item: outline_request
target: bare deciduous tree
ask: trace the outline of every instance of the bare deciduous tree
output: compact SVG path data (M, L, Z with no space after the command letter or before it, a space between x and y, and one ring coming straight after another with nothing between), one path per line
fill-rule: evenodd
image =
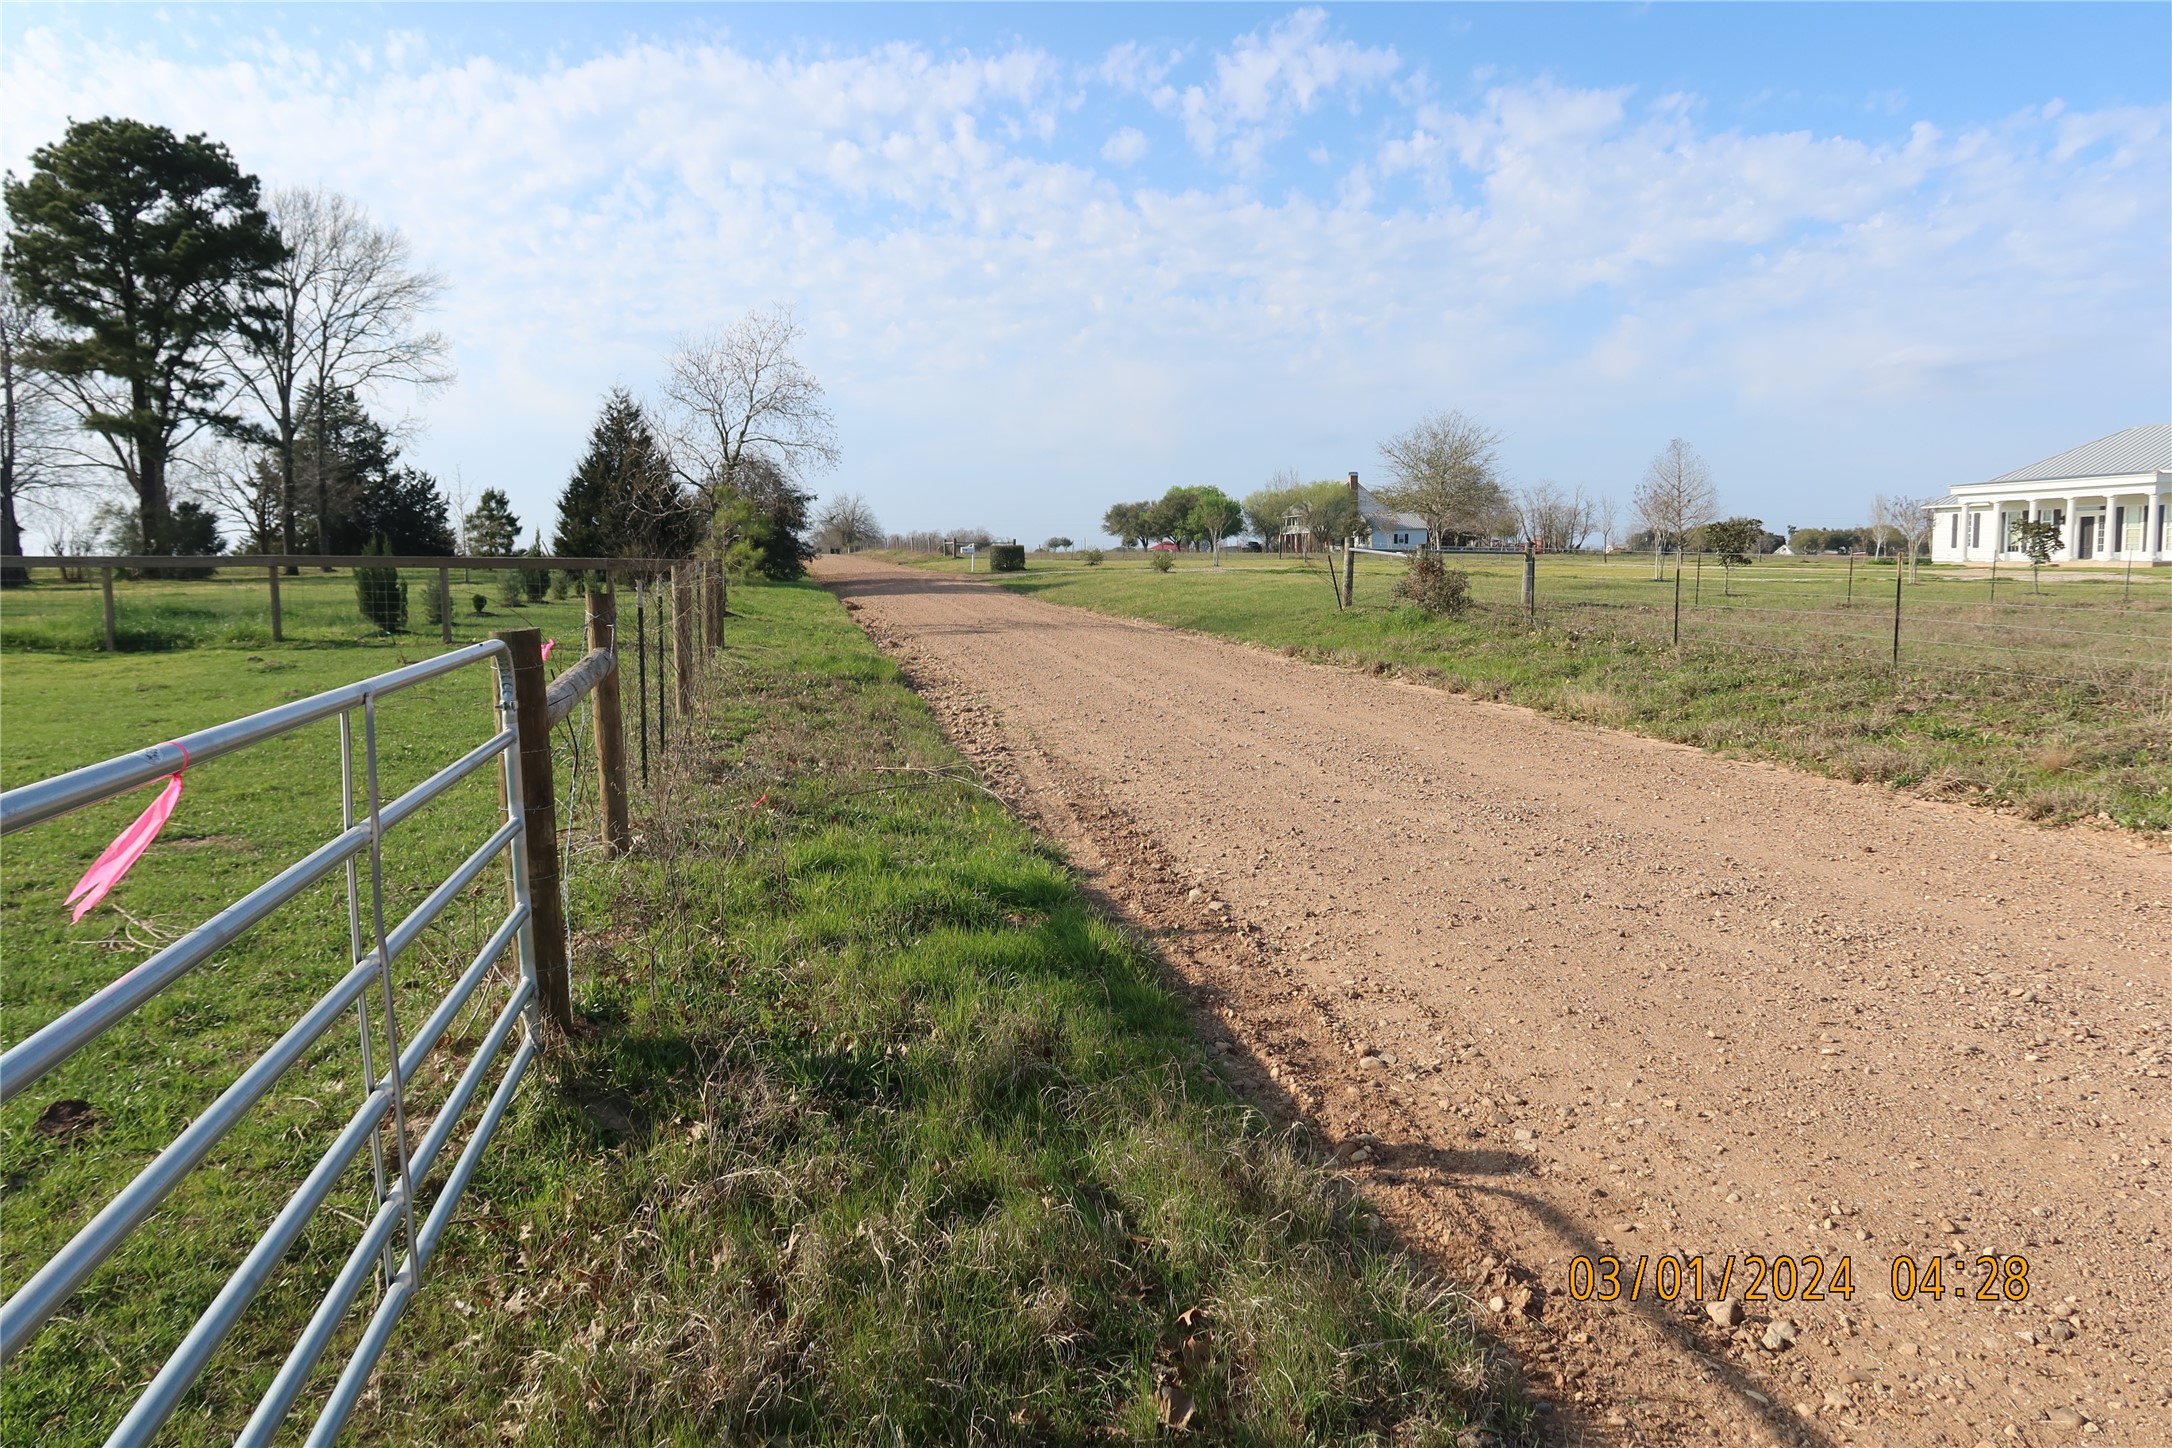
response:
M1572 551L1580 547L1595 525L1596 505L1580 486L1566 489L1551 480L1543 480L1519 492L1515 505L1519 530L1526 539L1536 541L1543 550L1551 552Z
M834 425L819 380L798 360L793 348L805 334L787 306L753 310L725 331L682 339L672 357L665 392L673 407L670 428L676 464L684 480L698 491L710 513L724 490L748 490L743 473L756 460L784 484L796 486L813 474L835 466L839 458Z
M1873 502L1873 531L1882 542L1889 541L1907 550L1911 582L1917 577L1920 554L1928 548L1934 517L1928 510L1939 498L1935 496L1889 495L1879 494Z
M1639 518L1654 538L1655 578L1663 573L1663 548L1670 541L1678 551L1690 530L1712 521L1718 511L1718 499L1706 463L1686 441L1677 437L1650 463L1632 498Z
M1610 554L1615 546L1619 531L1619 504L1611 495L1595 500L1591 519L1594 529L1601 534L1602 553Z
M1506 499L1496 471L1501 434L1454 410L1442 410L1426 416L1412 429L1379 445L1393 480L1387 487L1372 490L1379 499L1394 509L1415 513L1425 521L1431 546L1441 547L1452 534L1484 534L1503 511Z
M419 329L418 319L434 307L446 285L438 273L415 265L409 243L396 229L375 224L355 202L327 189L282 188L272 193L270 210L290 254L274 271L268 302L275 318L260 336L234 341L249 350L232 358L244 389L260 413L259 435L275 450L279 473L279 535L284 552L297 552L296 509L304 396L326 399L343 390L367 395L388 384L431 390L452 381L448 340L439 332ZM309 462L320 520L330 516L331 465L323 453L324 429L318 428L319 445ZM320 521L318 552L329 551Z
M848 553L881 539L882 531L870 505L858 494L846 493L833 498L816 513L814 522L826 545L841 548Z
M3 560L23 556L21 514L61 484L71 455L61 436L72 424L56 396L52 377L34 364L44 328L44 318L19 295L10 278L0 277L0 586L20 586L28 581L27 572Z
M280 509L284 495L278 457L228 438L219 438L176 459L184 469L181 475L189 494L218 516L234 524L238 535L236 552L280 552Z

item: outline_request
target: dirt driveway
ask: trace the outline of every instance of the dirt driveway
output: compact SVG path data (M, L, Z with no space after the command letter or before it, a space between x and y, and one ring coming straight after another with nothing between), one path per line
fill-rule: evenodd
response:
M1160 938L1233 1079L1278 1119L1311 1123L1389 1221L1472 1290L1571 1443L2172 1444L2172 859L2108 832L2056 832L1037 601L980 582L824 557L817 575L902 664L998 789L1065 846L1092 885ZM1703 1297L1754 1295L1733 1312L1698 1302L1661 1257L1702 1258ZM1915 1296L1894 1297L1894 1260L1913 1258ZM1619 1300L1606 1293L1606 1258L1619 1259Z

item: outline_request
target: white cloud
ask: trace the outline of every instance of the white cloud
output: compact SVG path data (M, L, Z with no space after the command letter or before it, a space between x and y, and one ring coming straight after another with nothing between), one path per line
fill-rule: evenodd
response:
M1296 119L1311 112L1317 100L1336 91L1364 92L1390 79L1400 64L1392 48L1367 48L1348 41L1326 40L1327 16L1323 10L1302 9L1265 30L1243 36L1227 51L1216 55L1212 83L1176 89L1165 85L1153 93L1158 106L1182 117L1188 139L1203 157L1223 156L1244 172L1258 167L1268 144L1286 134Z
M1130 166L1145 156L1149 145L1144 134L1134 127L1124 127L1112 134L1102 147L1100 153L1103 158L1119 166Z
M982 55L895 44L788 59L717 42L640 43L524 66L409 34L348 51L262 41L190 56L23 31L0 64L8 166L76 116L123 112L224 138L268 183L329 183L401 226L454 284L441 325L460 345L460 386L430 403L424 465L512 491L524 516L542 517L605 387L650 385L671 336L772 300L797 302L846 435L847 476L891 521L1084 535L1115 475L1210 476L1237 490L1285 460L1332 471L1368 465L1371 442L1423 408L1455 400L1539 446L1564 408L1632 410L1624 469L1704 414L1760 408L1794 475L1814 471L1838 401L1862 418L1934 407L2024 408L2061 389L2166 389L2167 116L2162 108L2032 108L1993 125L1875 138L1711 127L1696 98L1538 81L1497 85L1463 106L1386 91L1399 57L1332 38L1322 13L1305 9L1204 59L1194 82L1171 51L1117 46L1090 76L1027 43ZM1178 115L1198 157L1157 155L1157 186L1132 188L1147 136L1100 104ZM1316 159L1265 185L1275 140ZM1360 126L1324 133L1323 112L1369 105ZM1076 104L1079 84L1098 87L1091 122ZM1291 451L1326 436L1316 463Z

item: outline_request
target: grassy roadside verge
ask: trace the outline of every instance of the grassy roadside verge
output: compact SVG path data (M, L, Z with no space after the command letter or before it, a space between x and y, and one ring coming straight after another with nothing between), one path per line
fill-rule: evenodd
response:
M1111 558L1100 567L1036 556L1025 573L999 576L999 584L1055 602L1212 633L1316 659L1409 677L1463 693L1746 757L1761 758L1941 798L2014 809L2028 818L2056 822L2097 819L2142 832L2172 828L2172 715L2131 695L2020 675L1901 671L1851 657L1686 641L1679 649L1595 627L1523 626L1491 616L1439 621L1385 601L1395 564L1364 559L1357 607L1338 614L1322 575L1270 561L1215 570L1189 560L1167 575L1152 573L1139 560ZM898 560L954 571L955 560Z
M1219 1441L1453 1442L1473 1423L1519 1437L1459 1301L1417 1277L1347 1197L1219 1087L1148 956L1088 908L1058 863L970 781L922 706L826 593L800 586L735 591L733 661L648 820L643 848L606 883L610 909L577 944L576 975L592 1030L570 1045L478 1180L478 1205L448 1244L445 1272L397 1340L358 1428L374 1441L707 1442L746 1436L844 1442L1064 1442L1155 1437L1172 1414Z
M1494 1443L1528 1436L1461 1304L1376 1237L1363 1209L1220 1088L1146 954L1086 908L1061 867L968 778L917 699L828 596L810 587L735 590L732 651L707 706L637 809L643 847L624 863L580 853L570 874L583 1033L526 1087L353 1424L352 1437L373 1442L1072 1441L1156 1437L1172 1412L1218 1440ZM0 1116L0 1254L10 1288L136 1170L342 969L346 924L339 890L320 889L254 933ZM356 1043L335 1031L0 1377L0 1442L99 1442L351 1107ZM5 1036L13 1040L326 833L339 817L332 731L318 725L252 766L221 760L191 771L183 809L107 910L71 926L57 902L83 864L142 804L136 797L10 839L0 851ZM389 667L401 651L317 643L151 655L9 654L4 779L16 783ZM349 1173L161 1440L230 1441L343 1255L367 1203L367 1161ZM414 782L489 732L486 684L456 678L388 702L386 790ZM411 828L390 904L395 915L486 829L496 803L486 781ZM402 1018L413 1020L458 969L503 898L495 878L399 967ZM47 1102L70 1096L97 1108L93 1130L57 1140L30 1127ZM447 1044L464 1059L488 1014L459 1022ZM409 1100L425 1115L447 1082L434 1078Z

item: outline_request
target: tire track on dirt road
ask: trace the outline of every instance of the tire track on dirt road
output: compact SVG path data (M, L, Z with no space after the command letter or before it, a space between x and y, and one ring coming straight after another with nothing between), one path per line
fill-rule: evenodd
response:
M1067 848L1090 884L1159 940L1230 1075L1270 1112L1311 1123L1393 1226L1465 1281L1573 1441L1954 1444L2172 1444L2172 1219L2160 1160L2172 1152L2172 862L2160 847L2106 832L2062 831L1607 731L872 561L828 557L816 571L905 669L997 789ZM1735 1324L1686 1299L1655 1301L1650 1267L1664 1254L1702 1255L1713 1277L1728 1254L1852 1261L1853 1298L1744 1304ZM1894 1299L1890 1262L1941 1260L1949 1293L1981 1254L2028 1259L2026 1300ZM1643 1302L1578 1301L1569 1293L1571 1259L1609 1254L1648 1265Z

